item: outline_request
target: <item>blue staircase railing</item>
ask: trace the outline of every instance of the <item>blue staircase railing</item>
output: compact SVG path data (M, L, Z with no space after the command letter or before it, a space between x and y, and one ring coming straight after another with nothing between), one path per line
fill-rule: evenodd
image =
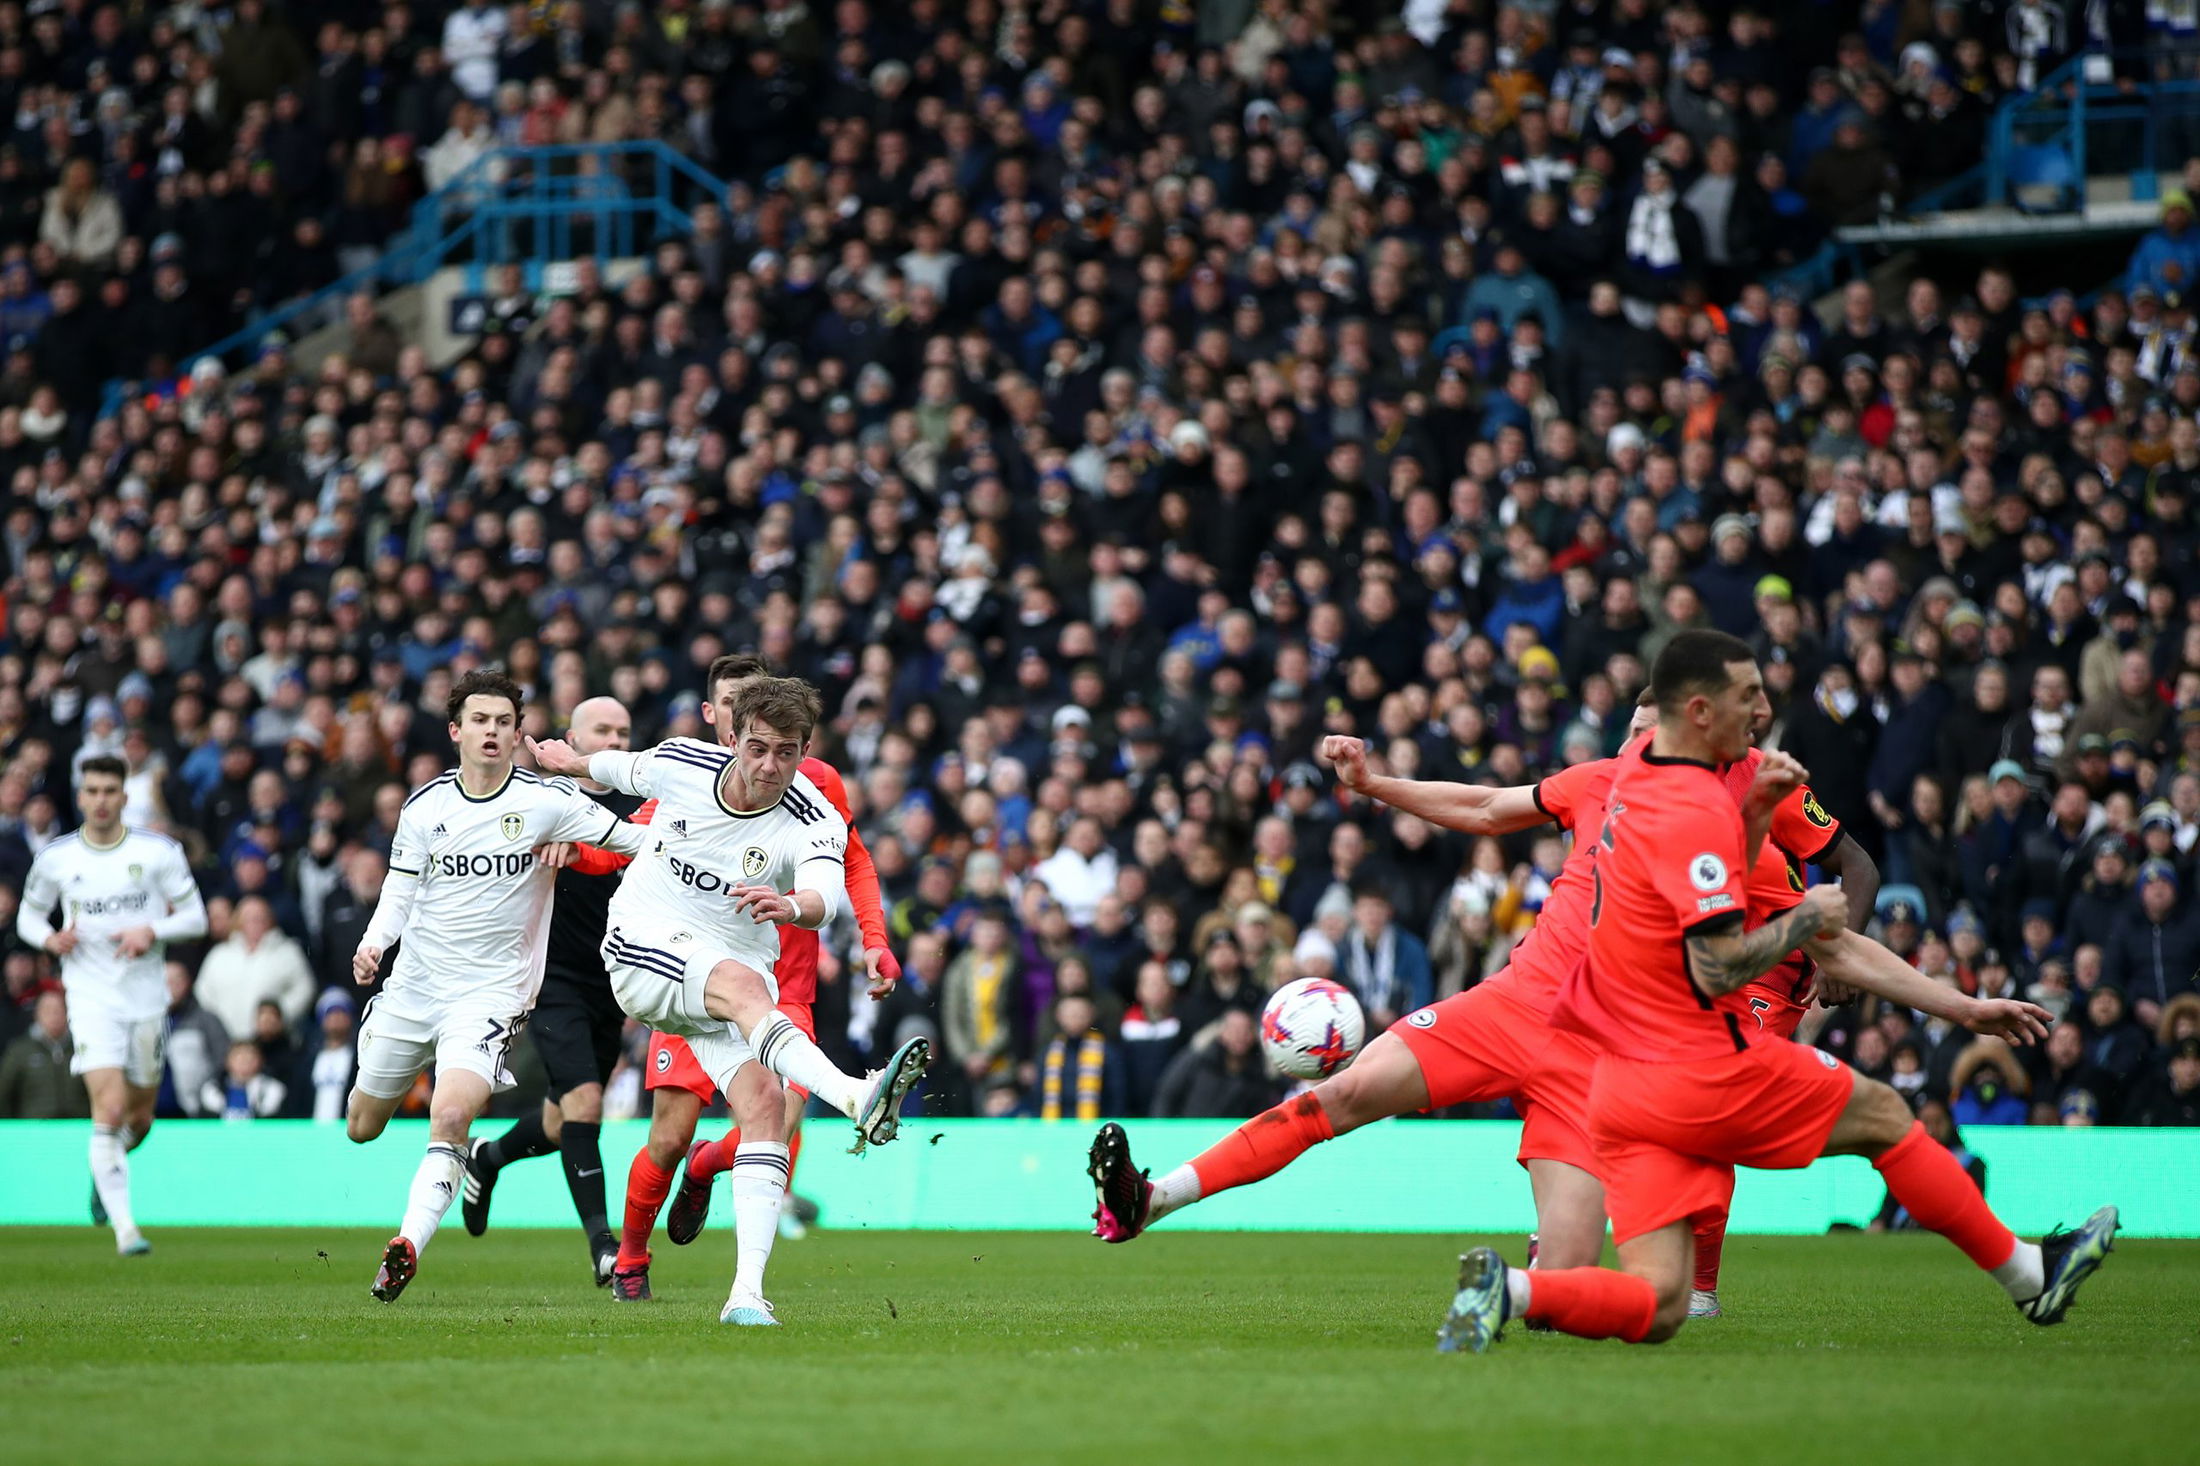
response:
M2089 175L2130 175L2134 200L2149 201L2158 197L2160 172L2178 167L2200 139L2200 46L2166 43L2140 51L2090 52L2069 59L2026 93L2002 103L1989 122L1983 193L1988 204L2008 204L2035 213L2073 212L2084 208Z
M600 262L643 254L659 239L692 232L694 203L707 200L727 209L728 185L661 141L645 140L491 149L414 206L410 219L376 260L315 291L252 318L245 326L177 363L179 379L206 358L229 362L301 321L318 321L351 294L416 285L453 261L481 266L593 258ZM147 384L110 383L102 415L110 414Z

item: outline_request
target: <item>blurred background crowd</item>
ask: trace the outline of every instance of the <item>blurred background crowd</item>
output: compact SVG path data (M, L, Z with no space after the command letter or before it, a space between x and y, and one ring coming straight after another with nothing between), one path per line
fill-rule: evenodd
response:
M172 950L169 1114L337 1116L351 1077L349 956L378 895L398 803L452 757L439 709L455 672L502 663L530 689L529 730L547 735L584 695L617 695L643 741L697 732L702 668L746 648L819 685L909 977L890 1004L854 1003L829 951L820 1028L849 1059L918 1022L941 1034L947 1113L1250 1115L1274 1100L1254 1017L1278 982L1333 974L1380 1024L1500 969L1564 858L1554 832L1473 841L1356 799L1312 755L1324 732L1367 738L1393 774L1511 784L1615 749L1648 664L1678 627L1720 626L1761 650L1785 746L1882 870L1879 934L1923 969L1975 993L2030 996L2062 1016L2044 1050L2019 1056L1869 1004L1829 1013L1816 1041L1968 1123L2200 1124L2200 591L2191 514L2200 468L2191 204L2174 193L2121 279L2028 301L1998 263L1806 301L1781 278L1836 225L1877 218L1975 160L1989 108L2086 44L2147 35L2140 4L1417 0L1072 0L234 4L0 0L0 975L0 1116L82 1113L50 964L13 937L13 903L31 856L74 824L72 769L96 753L128 761L131 818L187 843L214 916L204 950ZM479 332L439 365L364 293L342 303L341 350L307 367L272 333L230 369L190 354L385 249L413 204L500 147L662 141L732 186L615 287L586 259L553 289L520 268L492 269ZM629 1067L610 1110L643 1106Z

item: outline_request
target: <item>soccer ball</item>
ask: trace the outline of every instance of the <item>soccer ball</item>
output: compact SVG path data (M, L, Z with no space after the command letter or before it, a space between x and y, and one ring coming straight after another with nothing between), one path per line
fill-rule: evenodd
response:
M1353 995L1339 983L1325 978L1302 978L1286 984L1271 995L1264 1009L1261 1024L1262 1045L1271 1065L1282 1073L1302 1080L1318 1080L1343 1070L1355 1057L1366 1035L1363 1012Z

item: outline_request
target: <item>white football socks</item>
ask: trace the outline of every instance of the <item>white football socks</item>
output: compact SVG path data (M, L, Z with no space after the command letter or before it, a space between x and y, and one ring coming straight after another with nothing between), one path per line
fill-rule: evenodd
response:
M1201 1200L1201 1186L1196 1170L1188 1163L1179 1166L1166 1174L1156 1183L1150 1200L1147 1221L1148 1226L1172 1211Z
M2025 1303L2039 1296L2045 1290L2044 1258L2040 1245L2019 1238L2010 1259L2000 1266L1991 1270L1991 1275L2014 1302Z
M777 1236L779 1219L790 1176L790 1148L783 1142L743 1142L736 1147L731 1173L732 1202L737 1236L737 1267L731 1295L734 1300L761 1299L765 1272Z
M94 1125L88 1147L90 1168L95 1188L106 1211L119 1247L138 1240L140 1234L133 1217L129 1186L129 1168L126 1156L128 1145L126 1128Z
M410 1186L407 1205L398 1234L413 1242L416 1253L424 1251L456 1196L463 1171L464 1159L461 1147L438 1142L430 1144Z
M758 1061L790 1085L800 1086L854 1120L866 1089L865 1082L838 1069L820 1048L780 1013L773 1011L744 1035Z
M1515 1318L1524 1317L1531 1301L1533 1280L1532 1272L1528 1269L1514 1268L1508 1265L1505 1270L1505 1281L1508 1299L1508 1316Z

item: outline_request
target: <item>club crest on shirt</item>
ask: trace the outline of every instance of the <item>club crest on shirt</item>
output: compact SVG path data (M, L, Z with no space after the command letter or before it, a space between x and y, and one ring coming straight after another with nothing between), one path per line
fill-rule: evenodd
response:
M1727 868L1722 859L1712 852L1705 852L1693 858L1689 866L1689 877L1692 884L1700 891L1708 892L1717 890L1726 884L1728 876Z
M129 880L134 883L142 880L145 868L140 864L133 863L127 866L127 875Z
M770 863L770 857L762 847L751 845L744 849L741 856L741 870L745 878L752 879L762 874Z
M499 822L500 832L506 840L515 840L520 839L524 832L524 818L520 814L511 813L502 816Z

